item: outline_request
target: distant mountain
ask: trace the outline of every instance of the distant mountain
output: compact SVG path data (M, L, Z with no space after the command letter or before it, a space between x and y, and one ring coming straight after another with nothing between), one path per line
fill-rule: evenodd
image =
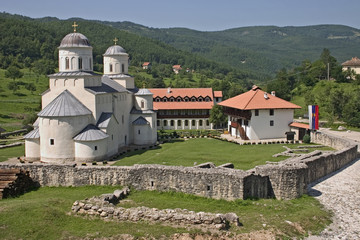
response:
M183 28L173 28L165 29L151 28L129 22L101 22L104 24L143 36L158 40L182 50L187 51L212 60L230 65L239 69L264 74L273 74L282 68L291 68L300 64L303 60L307 59L312 61L318 58L324 48L328 48L333 56L337 58L340 63L354 56L360 56L360 30L346 26L340 25L319 25L300 27L287 27L265 26L235 28L222 31L204 32Z

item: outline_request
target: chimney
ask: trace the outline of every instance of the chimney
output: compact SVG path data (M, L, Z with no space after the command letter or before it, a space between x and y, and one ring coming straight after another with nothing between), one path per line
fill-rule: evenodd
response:
M275 91L271 91L271 95L274 96L276 96Z
M168 87L167 92L167 93L171 93L171 87Z
M264 93L264 97L265 99L269 99L268 95L265 91Z

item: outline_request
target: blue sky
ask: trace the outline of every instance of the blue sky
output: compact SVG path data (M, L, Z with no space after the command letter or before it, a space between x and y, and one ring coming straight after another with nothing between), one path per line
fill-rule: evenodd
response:
M360 0L354 0L236 0L191 0L172 1L168 0L154 0L150 1L138 0L106 0L102 1L82 0L62 0L58 1L46 0L1 0L0 11L27 16L35 18L50 16L65 19L73 17L79 17L87 19L114 21L129 21L151 27L161 28L176 27L183 27L205 31L213 31L246 26L274 25L279 26L300 26L322 24L340 24L360 28L359 14L360 10Z

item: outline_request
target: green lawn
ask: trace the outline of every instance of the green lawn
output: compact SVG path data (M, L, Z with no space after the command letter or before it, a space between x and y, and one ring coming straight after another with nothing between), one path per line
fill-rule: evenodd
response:
M81 200L96 195L113 192L118 187L110 186L86 186L84 187L43 187L35 191L29 192L17 198L0 200L0 219L1 239L81 239L85 238L90 239L96 238L100 239L112 237L116 239L119 234L130 234L136 237L145 237L149 235L157 239L162 235L169 236L175 233L187 232L185 229L173 228L157 224L151 225L145 222L132 223L128 222L105 222L98 218L90 219L69 215L74 200ZM229 230L234 233L249 232L264 229L269 229L283 237L289 238L303 235L310 230L314 233L321 231L330 221L330 214L322 209L318 201L308 196L289 201L280 201L272 199L252 200L239 200L230 202L223 200L215 200L178 193L168 192L163 193L148 191L132 191L127 200L127 204L119 204L126 207L135 206L144 206L160 208L184 208L195 211L220 212L218 213L233 212L237 213L244 227L233 227ZM288 224L284 221L290 221L297 224L304 232ZM197 232L192 229L192 233Z
M233 163L237 169L247 170L259 165L265 164L266 161L280 161L286 159L286 157L273 158L272 155L281 152L285 150L281 144L259 145L240 145L210 138L197 138L199 139L178 140L163 144L156 148L148 150L140 150L133 152L127 153L119 158L119 159L114 165L130 166L136 164L159 164L166 165L189 166L194 166L194 163L198 164L208 162L212 162L217 166L229 162Z
M24 145L20 145L22 146L17 146L8 148L0 149L0 162L2 162L8 160L8 158L24 156L25 152L25 148Z
M21 123L25 116L31 113L35 112L35 109L39 110L41 102L41 98L40 94L48 88L48 78L44 75L39 75L26 69L20 70L25 74L22 78L14 80L18 85L19 83L20 89L15 93L8 89L8 84L14 81L13 79L5 78L5 74L6 70L0 69L0 78L1 82L0 89L0 126L8 131L16 130L21 128L22 124ZM24 84L28 83L32 83L36 85L36 90L32 93L26 89Z

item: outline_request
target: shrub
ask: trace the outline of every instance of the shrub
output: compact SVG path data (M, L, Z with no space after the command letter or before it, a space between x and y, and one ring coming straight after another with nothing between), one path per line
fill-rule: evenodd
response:
M303 142L308 144L309 142L310 144L311 138L309 134L305 134L303 138Z

